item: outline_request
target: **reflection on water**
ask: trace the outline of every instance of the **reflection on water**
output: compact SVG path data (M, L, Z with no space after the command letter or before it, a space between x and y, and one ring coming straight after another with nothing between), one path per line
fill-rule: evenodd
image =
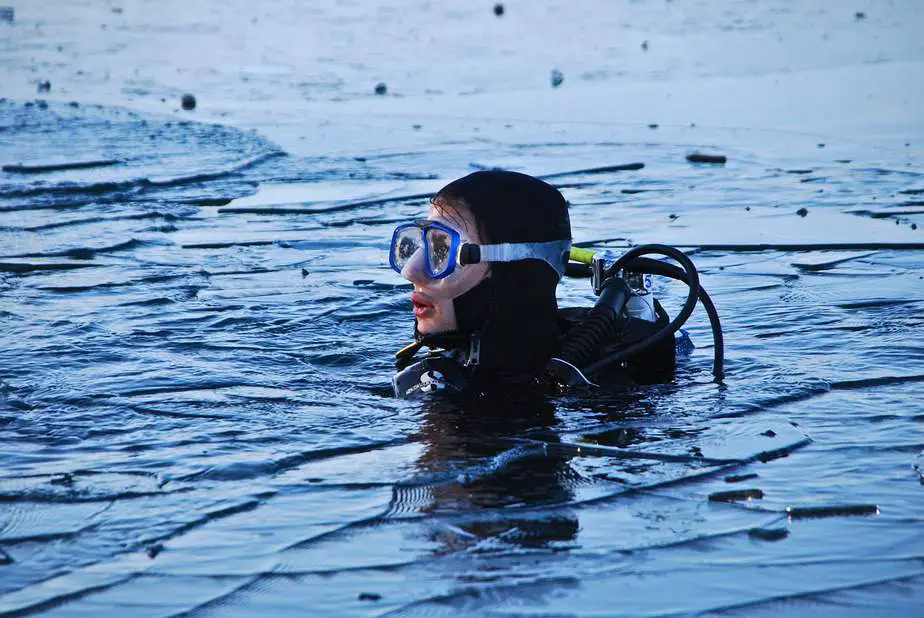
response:
M517 446L516 438L527 436L555 442L555 405L539 396L529 397L493 397L475 401L436 399L425 402L420 436L425 449L417 463L419 474L414 483L424 483L429 479L429 504L415 506L421 512L435 515L510 508L530 508L568 503L574 494L568 485L580 479L567 465L567 458L551 454L535 445ZM519 519L514 515L498 519L492 516L484 520L473 519L454 528L455 535L446 540L445 553L473 549L480 543L504 543L538 549L559 546L573 540L577 532L578 522L576 516L556 513L546 518Z

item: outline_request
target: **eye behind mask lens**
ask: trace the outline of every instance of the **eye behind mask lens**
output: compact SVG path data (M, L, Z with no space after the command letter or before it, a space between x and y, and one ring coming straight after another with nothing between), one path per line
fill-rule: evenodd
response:
M422 245L422 231L418 228L412 227L401 231L397 236L394 243L393 250L394 263L402 269Z
M432 273L437 276L441 275L447 271L451 262L452 237L442 230L430 228L427 232L427 243L429 247L428 259L430 268Z

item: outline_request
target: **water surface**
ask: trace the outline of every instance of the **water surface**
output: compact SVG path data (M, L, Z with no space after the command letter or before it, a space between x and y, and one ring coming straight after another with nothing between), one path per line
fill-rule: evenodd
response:
M473 10L325 3L313 18L285 19L285 2L250 11L237 3L194 10L88 2L59 12L20 6L2 47L6 76L49 75L56 91L39 104L13 86L0 111L0 259L0 615L252 616L633 615L715 614L912 615L924 600L922 381L924 175L920 147L888 133L867 144L855 136L827 137L761 128L609 125L432 116L417 130L402 116L427 89L456 93L531 88L521 51L472 78L467 33L517 25L516 4L501 21ZM643 241L677 244L695 260L724 320L728 375L723 385L712 381L709 325L700 311L687 326L696 346L671 384L635 387L584 399L406 402L388 397L393 354L412 336L408 285L387 268L386 247L393 224L421 214L428 194L458 174L495 165L549 177L569 199L576 240L619 250ZM866 52L893 63L922 59L899 4L867 21L818 10L734 2L731 17L707 2L675 10L657 3L626 3L623 13L569 15L572 26L601 40L614 23L633 35L656 32L692 50L704 31L744 47L814 18L791 36L807 47L826 26L834 43L795 68L824 70L870 59L845 42L892 33ZM450 39L456 87L425 59L407 63L396 78L373 70L383 57L374 48L324 30L332 61L297 46L240 50L232 34L244 28L264 38L335 22L353 34L390 29L404 17L422 34L449 23L469 24ZM347 105L375 101L367 81L414 82L367 126L331 128L350 141L326 143L302 103L288 105L297 70L336 73L311 95ZM635 78L761 75L794 68L781 60L730 55L708 65L677 54L632 64ZM197 115L157 108L184 83L146 54L160 43L172 59L177 37L208 42L194 80L205 106ZM873 505L876 515L790 519L787 507ZM620 42L613 61L574 47L556 61L605 66L584 81L619 80L604 67L631 52ZM592 303L587 280L567 280L559 291L563 307ZM726 166L690 165L684 155L699 148L728 154ZM673 314L686 295L678 285L659 280L656 293ZM737 502L709 501L715 492L757 489L763 498ZM642 169L597 173L582 169L641 161ZM412 51L421 41L410 34L393 48ZM542 89L536 105L554 105Z

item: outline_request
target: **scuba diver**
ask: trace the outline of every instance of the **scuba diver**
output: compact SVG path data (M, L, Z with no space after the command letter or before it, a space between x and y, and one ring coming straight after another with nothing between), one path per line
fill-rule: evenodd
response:
M568 203L556 188L537 178L511 171L491 170L472 173L443 187L431 200L428 218L402 224L393 231L389 265L415 286L411 297L415 319L414 342L397 353L398 372L392 380L396 397L438 391L453 393L519 388L546 393L627 381L649 383L670 380L676 365L675 335L700 299L709 314L715 345L714 375L722 377L722 333L713 304L700 285L695 267L682 251L661 245L646 245L634 248L622 256L572 247ZM565 275L590 277L598 301L593 308L558 309L556 287ZM672 321L650 291L651 273L685 281L690 289L683 310ZM644 255L668 256L681 263L682 269ZM416 355L423 347L430 352L418 359Z

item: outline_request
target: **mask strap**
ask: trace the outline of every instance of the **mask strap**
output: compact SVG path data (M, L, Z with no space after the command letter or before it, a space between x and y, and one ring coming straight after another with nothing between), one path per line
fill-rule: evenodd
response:
M560 240L542 243L507 243L478 245L469 243L463 244L460 250L459 259L460 265L473 264L483 262L511 262L529 259L540 259L546 262L559 274L559 278L564 277L567 254L571 247L571 240Z

